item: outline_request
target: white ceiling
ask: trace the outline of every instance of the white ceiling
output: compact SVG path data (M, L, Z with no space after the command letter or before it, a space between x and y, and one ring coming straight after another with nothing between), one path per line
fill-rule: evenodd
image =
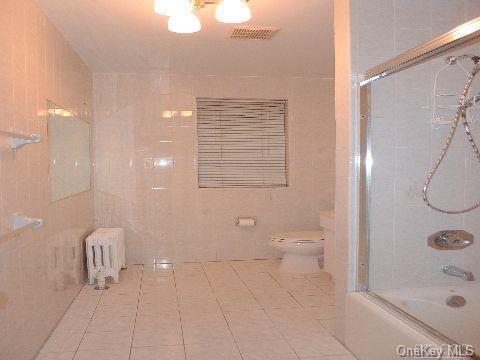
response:
M215 6L209 5L198 12L203 28L199 33L184 35L170 33L167 29L167 18L153 13L153 0L37 0L50 19L71 43L93 72L132 72L155 71L195 74L230 75L310 76L334 77L333 16L333 0L251 0L252 19L246 25L280 27L280 31L270 41L234 40L228 38L231 26L214 20Z

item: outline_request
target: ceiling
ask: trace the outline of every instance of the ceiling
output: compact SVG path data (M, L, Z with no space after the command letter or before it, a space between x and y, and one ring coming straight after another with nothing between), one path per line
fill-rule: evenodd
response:
M153 0L37 0L47 15L80 55L93 72L144 72L153 71L192 74L227 75L307 76L334 77L333 16L333 0L251 0L252 19L244 25L279 27L280 31L269 41L244 40L229 39L230 25L220 23L214 19L215 6L209 5L198 12L203 28L199 33L184 35L170 33L167 29L167 18L153 13Z

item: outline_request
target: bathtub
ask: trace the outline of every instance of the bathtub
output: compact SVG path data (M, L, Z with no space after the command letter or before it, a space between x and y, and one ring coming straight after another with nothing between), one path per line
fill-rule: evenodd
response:
M434 335L407 317L403 316L390 306L386 306L384 301L368 292L352 292L346 294L345 325L346 325L345 344L354 355L360 360L383 360L406 359L398 354L399 346L413 348L420 344L431 345L442 347L449 342ZM479 289L471 288L438 288L382 291L377 293L383 298L427 323L426 317L429 317L429 325L448 336L465 344L469 342L473 345L479 343L480 337L478 330L479 314L478 309L475 305L474 297L480 295ZM452 294L450 290L466 298L468 303L462 308L454 309L443 305L446 298ZM467 357L456 357L455 359L467 359Z
M454 341L463 344L470 344L480 351L480 288L478 285L467 287L435 287L376 291L376 294L423 322ZM465 305L458 308L447 306L446 302L447 298L454 295L458 295L463 297L466 301Z

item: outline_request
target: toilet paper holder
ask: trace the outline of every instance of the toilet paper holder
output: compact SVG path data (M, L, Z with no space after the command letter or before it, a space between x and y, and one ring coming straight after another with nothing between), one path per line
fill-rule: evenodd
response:
M255 226L257 222L256 219L257 218L252 217L248 218L237 218L235 224L240 227L244 227Z

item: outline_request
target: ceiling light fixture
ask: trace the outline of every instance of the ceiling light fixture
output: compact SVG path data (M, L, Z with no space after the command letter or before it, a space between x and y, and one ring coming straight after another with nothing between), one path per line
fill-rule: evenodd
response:
M171 15L172 4L174 3L174 0L154 0L154 12L160 15L164 15L169 16Z
M179 14L191 12L192 6L190 0L154 0L154 9L155 13L162 15L169 16L173 16Z
M251 11L247 4L248 0L219 0L204 0L154 0L154 12L161 15L169 16L168 27L169 30L176 33L193 33L201 30L201 23L195 12L210 4L218 4L216 10L215 17L218 21L229 24L246 22L251 19Z
M217 7L215 15L215 18L219 21L223 23L233 24L238 23L243 23L251 19L251 12L248 6L244 0L223 0Z
M195 14L191 12L181 13L170 17L168 23L168 30L172 32L185 34L188 33L193 33L197 32L201 30L201 24L199 18Z

